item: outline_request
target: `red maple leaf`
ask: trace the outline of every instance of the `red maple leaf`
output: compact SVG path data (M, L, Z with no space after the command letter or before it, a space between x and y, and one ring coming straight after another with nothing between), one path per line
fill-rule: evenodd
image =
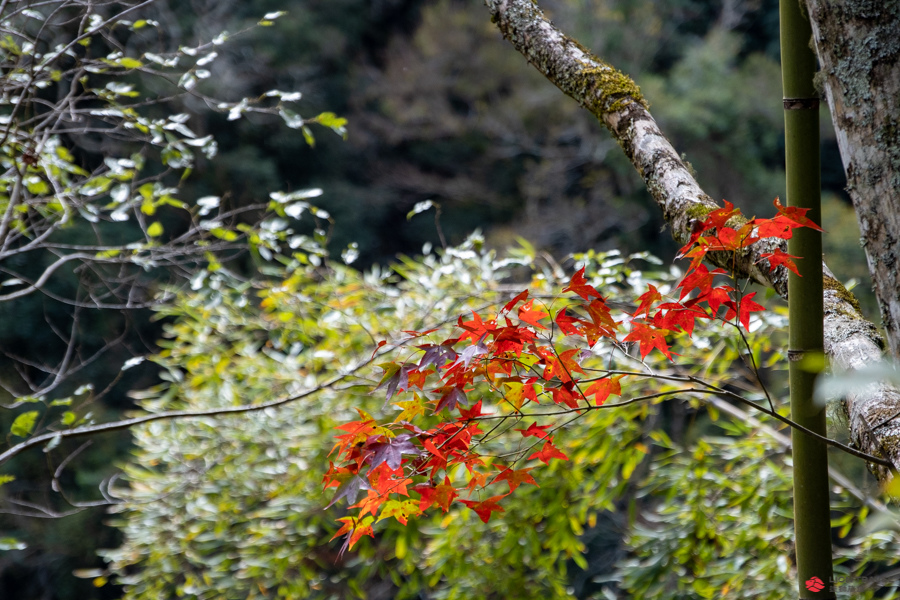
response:
M593 323L584 323L589 344L593 345L601 337L607 337L615 340L618 327L618 323L613 319L609 308L602 299L594 299L586 308Z
M562 385L551 389L552 397L555 404L564 404L570 408L578 408L578 400L580 396L573 390L574 386L573 382L570 380Z
M568 315L565 308L558 312L555 321L565 335L583 335L583 330L577 325L582 322L580 319L574 318Z
M518 302L526 300L530 291L527 289L520 293L507 303L502 309L501 313L507 313L511 311Z
M734 252L759 240L759 237L750 235L754 225L748 223L738 230L728 227L724 227L719 230L715 237L717 244L712 243L708 245L707 250L729 251Z
M640 352L642 361L653 348L658 348L670 361L672 358L672 354L666 342L664 333L660 330L658 330L649 325L637 322L632 322L632 331L624 339L624 341L636 341L640 343Z
M463 340L470 338L475 341L481 340L489 333L496 329L496 320L483 321L479 315L473 311L473 320L464 322L461 316L458 319L457 325L466 332L458 340Z
M419 507L419 511L422 512L436 503L444 512L448 511L451 503L458 495L455 489L450 483L449 477L445 477L444 483L439 485L421 484L412 489L420 494L421 498Z
M551 458L557 458L568 461L568 457L551 443L550 441L546 441L541 450L528 457L528 461L536 458L548 465Z
M471 420L476 418L482 416L481 407L482 409L482 400L480 400L470 408L466 409L461 406L458 407L461 416L460 416L459 420Z
M683 279L681 283L677 286L682 288L679 299L682 299L694 289L699 289L701 294L709 290L712 286L714 275L727 273L722 269L716 269L710 272L705 265L700 264Z
M700 318L709 318L709 315L703 310L696 306L698 300L694 299L683 303L667 303L660 306L660 310L654 317L653 322L655 327L666 330L675 331L679 328L691 336L695 325L695 319ZM662 309L666 310L664 315Z
M559 354L559 361L568 375L569 375L568 379L571 379L571 373L579 373L586 374L575 358L581 355L582 349L574 348L565 351Z
M394 493L409 497L407 486L413 483L413 479L405 478L403 468L391 469L385 462L378 465L368 473L369 480L377 494L381 495L385 495L389 493Z
M446 462L446 457L435 444L433 440L428 438L424 438L422 442L424 447L429 453L438 458Z
M733 204L727 200L723 200L725 206L714 210L708 214L703 224L703 231L708 231L712 229L721 229L725 224L729 220L733 217L740 214L740 210L734 208Z
M750 299L757 294L754 292L743 297L737 307L735 301L729 301L724 304L729 308L724 318L727 321L733 318L734 316L739 315L739 320L745 329L749 329L749 321L750 313L764 311L766 308Z
M540 325L539 321L549 316L550 315L539 308L532 308L534 300L530 300L518 309L518 318L522 321L541 329L546 329L545 325Z
M387 496L378 494L375 490L371 490L367 492L367 497L361 501L349 507L350 508L356 508L360 509L357 517L361 518L370 513L374 515L376 514L381 506L388 498Z
M649 290L639 297L640 304L636 311L632 315L636 317L643 313L649 316L649 312L652 305L662 299L662 296L654 285L650 284L648 286Z
M780 199L776 197L773 203L780 214L800 226L808 227L824 233L824 230L809 218L804 215L811 209L790 206L786 207L781 204Z
M493 512L506 512L497 502L508 494L503 494L492 497L480 502L465 500L460 501L477 513L481 520L485 523L489 522L490 517Z
M729 293L735 291L731 286L718 286L707 291L696 298L698 302L706 301L709 305L714 315L718 310L721 305L731 300L731 297Z
M762 238L778 238L787 240L792 237L793 231L797 224L784 216L780 215L772 219L756 219L751 223L758 228L757 231L758 236Z
M417 369L413 369L407 373L408 382L407 389L414 387L417 387L422 390L424 390L424 385L428 376L436 372L432 369L421 371Z
M510 468L506 468L490 483L495 483L501 481L506 481L509 486L509 491L512 492L520 485L524 483L535 485L536 487L540 487L528 472L533 468L527 468L518 470L514 470Z
M551 425L547 425L539 426L535 421L526 429L516 429L516 431L522 432L523 437L528 437L533 436L541 439L552 440L552 437L545 430L553 426Z
M596 289L592 286L587 284L587 281L584 276L585 268L583 267L573 275L568 286L562 290L565 292L571 291L577 294L585 300L589 301L592 296L600 299L602 297Z
M338 441L332 449L331 454L337 449L339 455L344 453L349 447L364 441L370 436L377 432L379 428L377 426L375 420L363 411L359 411L361 416L363 416L363 420L346 423L337 427L338 429L349 432L345 434L335 436Z
M792 259L801 258L784 252L779 248L776 248L774 253L763 253L759 262L764 259L768 259L771 271L778 267L779 265L783 265L797 275L802 277Z
M494 341L492 346L495 354L501 354L505 352L513 352L517 356L521 355L524 345L531 343L536 339L536 335L534 331L525 327L509 326L493 331Z

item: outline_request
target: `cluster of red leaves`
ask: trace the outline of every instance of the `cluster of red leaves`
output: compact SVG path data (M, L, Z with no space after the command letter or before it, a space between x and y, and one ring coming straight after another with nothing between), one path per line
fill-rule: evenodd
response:
M514 430L522 435L520 447L509 462L484 456L477 451L483 422L512 418L521 423L525 404L550 402L560 406L560 414L580 412L605 403L610 396L620 396L622 375L588 376L580 364L587 350L605 338L619 346L636 342L642 360L655 349L673 359L666 337L681 330L691 336L697 319L716 319L748 329L751 314L765 309L731 285L715 285L717 275L727 274L722 268L710 271L701 262L709 251L738 252L765 237L790 238L795 227L818 228L801 209L784 207L776 198L776 218L744 220L730 202L712 212L697 226L680 254L692 261L678 288L679 299L666 299L652 284L638 300L637 310L616 321L600 292L587 282L583 268L574 274L563 293L569 293L566 305L558 310L529 298L528 289L511 299L497 314L487 318L473 312L471 320L458 319L459 337L413 346L409 343L435 331L408 331L404 345L414 349L413 360L381 364L384 373L379 386L389 403L399 391L412 398L394 404L403 411L393 422L381 424L362 410L359 420L341 425L333 451L340 463L332 463L324 478L325 488L338 488L330 504L344 498L358 513L338 520L343 524L334 537L346 536L344 548L351 547L364 535L373 535L372 524L392 516L402 523L436 505L446 513L455 501L471 509L486 523L494 513L505 512L499 502L523 484L538 485L527 467L515 468L528 461L569 460L554 442L551 425L531 424ZM483 414L481 399L469 406L476 384L487 384L502 415ZM778 250L762 255L772 270L780 265L797 272L792 256ZM425 421L434 426L420 428Z

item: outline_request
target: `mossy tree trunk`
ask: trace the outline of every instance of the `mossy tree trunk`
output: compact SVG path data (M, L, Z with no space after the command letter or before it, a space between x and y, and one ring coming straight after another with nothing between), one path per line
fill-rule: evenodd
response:
M848 183L848 190L855 207L889 345L893 358L900 361L900 1L847 0L833 3L823 0L806 0L818 55L822 66L824 88L830 107Z
M780 0L782 81L784 91L787 200L789 206L808 209L807 216L821 225L819 127L819 100L813 84L817 59L807 43L811 36L809 22L801 12L798 0ZM802 257L796 260L799 274L789 273L789 368L791 415L795 422L821 435L826 435L825 406L815 402L813 396L816 375L803 359L824 351L822 241L820 232L809 228L796 229L788 243L789 253ZM827 448L823 442L797 430L792 430L795 543L800 598L835 598L832 581L832 558Z

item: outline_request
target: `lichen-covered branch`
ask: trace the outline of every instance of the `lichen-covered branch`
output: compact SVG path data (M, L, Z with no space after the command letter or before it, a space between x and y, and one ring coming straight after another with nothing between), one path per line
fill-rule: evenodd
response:
M693 221L702 219L718 206L701 188L654 120L638 87L631 79L558 30L532 0L484 0L499 30L528 61L561 90L595 115L610 131L643 179L650 193L659 206L675 240L683 244L690 238ZM826 269L824 301L825 305L825 348L836 370L852 370L881 361L884 344L875 326L862 317L857 300ZM865 452L886 458L900 469L900 423L883 421L900 410L900 391L881 384L874 384L846 402L853 441ZM783 297L787 298L787 274L783 266L770 272L766 260L759 261L762 253L771 251L780 244L772 240L764 240L747 249L745 253L735 259L731 254L707 255L714 264L774 289ZM872 469L882 482L890 478L890 470L882 467Z

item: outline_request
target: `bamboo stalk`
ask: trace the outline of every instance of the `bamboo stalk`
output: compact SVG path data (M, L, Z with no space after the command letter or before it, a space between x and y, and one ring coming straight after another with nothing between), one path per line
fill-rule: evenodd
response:
M785 118L787 205L810 209L806 216L821 225L818 96L813 85L817 59L809 44L812 35L810 25L797 0L780 0L780 27ZM789 318L789 375L792 420L820 434L826 435L825 407L813 402L813 389L816 373L808 369L803 358L823 352L823 282L821 233L808 227L795 230L788 244L788 253L803 257L796 261L801 277L791 273L788 282ZM802 432L792 430L794 493L795 544L800 598L835 598L833 582L827 448L822 442Z

